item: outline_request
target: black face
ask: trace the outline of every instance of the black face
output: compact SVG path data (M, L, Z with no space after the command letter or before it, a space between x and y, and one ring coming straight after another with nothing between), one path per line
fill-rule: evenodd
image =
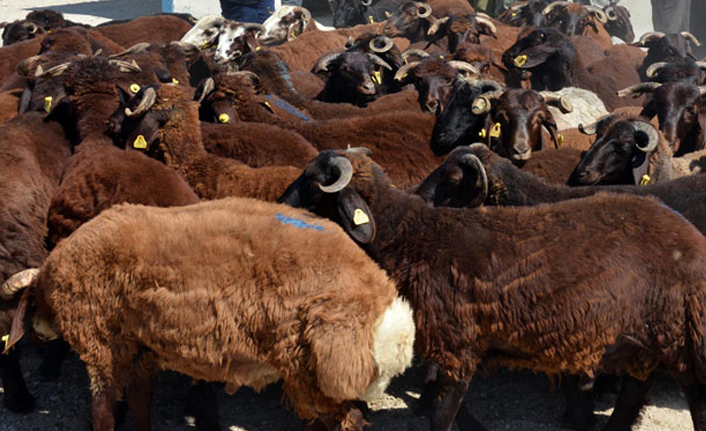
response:
M330 165L327 161L338 155L334 151L328 150L320 152L317 157L310 161L303 173L292 183L278 199L277 202L298 208L302 208L335 221L337 217L336 206L337 193L324 193L319 187L319 185L331 185L339 175L338 170Z
M519 40L504 53L502 59L505 66L511 71L520 70L518 71L528 70L532 72L532 88L536 90L549 90L556 91L568 85L567 65L573 61L576 55L576 51L567 36L552 28L540 28Z
M433 172L420 184L415 193L427 202L432 203L436 208L441 206L458 208L471 207L476 207L482 203L483 198L479 184L479 173L476 167L464 160L464 155L475 154L475 150L468 147L458 147L452 151L442 165Z
M649 48L648 55L652 62L665 61L671 57L682 58L688 57L694 59L694 57L689 43L686 38L680 34L668 34L658 39L652 40L645 44Z
M329 65L328 69L330 73L327 84L330 88L330 94L335 95L335 98L326 100L330 102L341 103L352 103L359 106L363 106L379 97L381 88L372 78L378 68L372 61L368 55L360 52L345 52L340 55Z
M670 82L656 88L652 99L644 109L642 115L651 118L656 115L659 121L660 129L675 155L679 156L685 153L701 149L703 142L702 122L706 120L706 105L703 100L698 87L676 82Z
M480 130L484 128L487 114L475 115L472 111L472 106L474 99L483 93L484 89L476 86L462 79L457 79L454 84L451 96L445 108L435 124L431 141L431 148L435 155L440 156L448 153L456 147L462 145L467 145L478 141Z
M635 40L635 35L631 20L631 16L629 11L626 7L617 5L617 1L603 8L609 21L603 25L610 35L621 39L626 43L631 43Z
M399 36L408 38L411 40L418 31L421 25L420 19L418 16L418 8L415 2L405 2L400 5L391 15L387 21L383 29L383 34L389 37L394 37Z
M343 28L352 27L359 24L365 24L364 14L366 7L361 2L361 0L336 0L333 16L333 26L336 28Z

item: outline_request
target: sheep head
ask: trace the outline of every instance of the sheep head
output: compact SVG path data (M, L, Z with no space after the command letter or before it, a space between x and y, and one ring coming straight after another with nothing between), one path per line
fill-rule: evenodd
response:
M285 43L293 40L305 31L312 19L311 13L304 7L283 5L263 23L265 30L263 34L261 34L259 39L262 44L270 46Z

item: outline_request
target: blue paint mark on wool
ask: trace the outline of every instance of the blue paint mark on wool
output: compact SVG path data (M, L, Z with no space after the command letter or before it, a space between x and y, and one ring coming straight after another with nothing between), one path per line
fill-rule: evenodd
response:
M280 72L280 74L285 81L287 85L292 92L296 94L298 93L294 86L292 81L291 78L289 68L281 61L277 61L276 64Z
M302 220L294 218L288 217L280 213L276 213L275 216L276 219L283 224L287 225L291 225L297 228L302 229L310 229L318 231L323 231L324 227L317 224L310 224Z
M279 107L296 116L306 122L310 122L311 118L307 116L296 108L285 101L275 96L271 95L267 95L266 98L267 100L272 102Z

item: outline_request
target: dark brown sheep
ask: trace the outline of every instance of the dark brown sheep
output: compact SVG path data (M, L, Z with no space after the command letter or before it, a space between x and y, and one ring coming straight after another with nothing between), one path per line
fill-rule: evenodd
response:
M176 41L180 39L192 28L192 24L175 16L169 15L155 15L136 18L125 23L99 26L94 29L109 38L121 46L125 48L133 46L138 43L145 42L151 43Z
M326 430L361 431L365 422L351 400L373 400L382 394L391 378L411 364L414 335L412 313L384 272L333 223L285 206L251 200L230 198L183 207L166 209L123 204L102 213L56 247L37 274L32 291L39 305L34 319L47 322L62 335L86 364L92 388L92 423L94 431L113 431L116 402L124 389L138 429L148 431L153 375L159 369L171 369L198 379L225 382L230 392L244 385L259 389L281 379L288 399L301 419L320 422Z
M593 376L600 371L626 372L635 397L621 396L608 426L617 429L630 429L645 401L651 373L662 364L676 379L688 400L695 430L706 431L706 325L706 238L681 216L652 199L606 194L537 207L465 209L430 208L421 198L393 189L381 168L359 150L321 152L279 200L337 221L390 275L414 308L417 331L416 351L440 367L440 390L431 419L431 430L449 431L471 380L480 365L525 368L554 375L560 373ZM458 417L459 429L472 429L476 424L468 411ZM644 244L650 244L650 253L644 253Z

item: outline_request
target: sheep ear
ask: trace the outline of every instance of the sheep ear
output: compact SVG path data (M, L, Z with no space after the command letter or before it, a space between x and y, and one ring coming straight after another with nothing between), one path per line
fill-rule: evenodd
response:
M356 241L362 244L368 244L374 239L376 232L376 224L369 207L356 191L345 188L338 194L338 212L341 220L341 224L345 231Z
M647 173L651 156L651 154L644 153L643 151L636 150L632 160L632 166L633 174L635 185L639 185L643 184L643 178ZM650 183L648 179L644 184Z

